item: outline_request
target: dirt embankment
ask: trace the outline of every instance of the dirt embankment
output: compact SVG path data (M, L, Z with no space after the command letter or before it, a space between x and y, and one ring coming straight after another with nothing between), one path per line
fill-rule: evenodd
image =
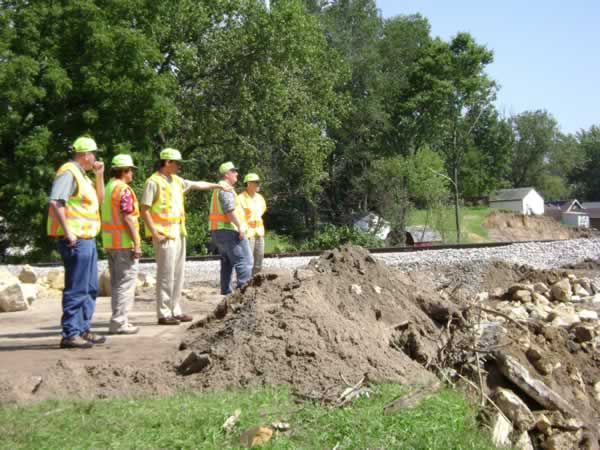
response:
M578 230L564 225L551 217L543 216L529 216L513 213L497 211L492 211L484 221L484 226L488 231L489 237L494 241L502 242L507 241L542 240L584 238L590 236L590 231L586 230Z

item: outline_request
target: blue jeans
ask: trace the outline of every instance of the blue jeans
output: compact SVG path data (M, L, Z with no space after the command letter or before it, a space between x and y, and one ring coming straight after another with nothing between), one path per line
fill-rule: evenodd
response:
M58 248L62 258L65 270L65 286L62 301L63 313L61 321L63 338L71 338L89 330L92 317L94 313L98 288L98 277L96 243L95 239L77 239L75 246L71 248L67 247L65 240L61 238L58 241Z
M233 291L233 282L232 277L234 268L235 269L237 280L237 287L240 288L246 284L250 279L252 275L253 259L248 240L245 238L240 241L238 232L230 230L217 230L212 232L213 241L219 249L220 257L220 276L221 294L226 295Z

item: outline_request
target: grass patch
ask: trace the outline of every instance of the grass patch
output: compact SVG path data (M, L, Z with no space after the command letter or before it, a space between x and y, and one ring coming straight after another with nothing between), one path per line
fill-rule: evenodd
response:
M453 207L442 207L428 210L412 210L409 217L409 225L421 225L426 224L432 227L441 233L445 243L456 243L456 234L455 213ZM461 242L466 243L487 242L491 241L487 230L483 225L485 218L490 214L491 209L487 207L461 207L459 211L461 227Z
M265 253L280 253L293 252L297 250L297 248L292 239L292 238L286 235L278 234L274 231L268 230L265 234Z
M90 401L47 401L27 406L5 406L0 409L0 448L22 449L79 448L197 448L208 449L239 448L239 436L242 431L253 426L270 424L274 420L283 420L291 423L292 433L288 435L276 432L272 441L260 448L269 449L302 449L333 448L337 443L341 449L381 448L426 449L494 449L491 441L475 425L475 408L457 391L443 390L426 400L416 409L387 416L382 414L383 405L406 391L406 387L395 385L381 385L376 388L376 396L361 399L344 409L330 410L322 406L312 404L296 405L286 387L266 387L255 390L200 393L182 393L170 397L133 400L129 399L114 399ZM243 412L233 434L224 434L221 429L222 422L238 408Z

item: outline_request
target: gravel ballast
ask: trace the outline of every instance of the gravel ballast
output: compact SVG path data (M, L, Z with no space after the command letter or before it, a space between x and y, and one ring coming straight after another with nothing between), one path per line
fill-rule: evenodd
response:
M380 254L374 254L375 258L389 265L406 271L429 270L442 266L472 266L498 260L516 264L528 265L538 269L550 269L580 262L587 259L600 259L600 239L575 239L569 240L539 243L522 243L499 247L485 248L453 249ZM219 261L187 261L185 267L186 282L194 282L205 281L218 283L219 277ZM263 263L264 269L275 269L292 270L307 264L313 257L288 257L284 258L266 258ZM153 274L156 269L155 263L140 263L140 271L146 273ZM23 265L8 265L7 270L18 275ZM56 269L35 267L35 271L43 277L50 270ZM105 270L107 266L107 261L98 261L99 271Z

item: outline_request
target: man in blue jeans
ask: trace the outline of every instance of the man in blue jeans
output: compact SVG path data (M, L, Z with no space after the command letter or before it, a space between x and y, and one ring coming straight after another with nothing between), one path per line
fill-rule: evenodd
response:
M212 194L209 218L209 227L214 242L218 248L221 256L220 263L220 276L221 294L226 295L233 291L233 283L232 276L235 269L237 280L237 287L241 288L248 282L252 274L253 259L246 233L247 226L245 222L243 209L237 195L234 190L229 191L218 189L214 189ZM232 162L225 162L218 168L222 178L221 182L233 187L237 181L238 171Z
M62 299L63 315L61 320L62 332L61 348L89 348L96 344L103 344L107 339L90 331L90 323L94 313L98 284L96 243L95 238L100 231L99 205L104 199L104 164L96 159L95 155L98 149L94 140L88 137L80 137L72 144L73 159L60 167L54 180L49 198L49 203L47 231L49 236L57 237L58 248L62 258L65 270L65 286ZM91 170L95 172L95 184L85 173Z

